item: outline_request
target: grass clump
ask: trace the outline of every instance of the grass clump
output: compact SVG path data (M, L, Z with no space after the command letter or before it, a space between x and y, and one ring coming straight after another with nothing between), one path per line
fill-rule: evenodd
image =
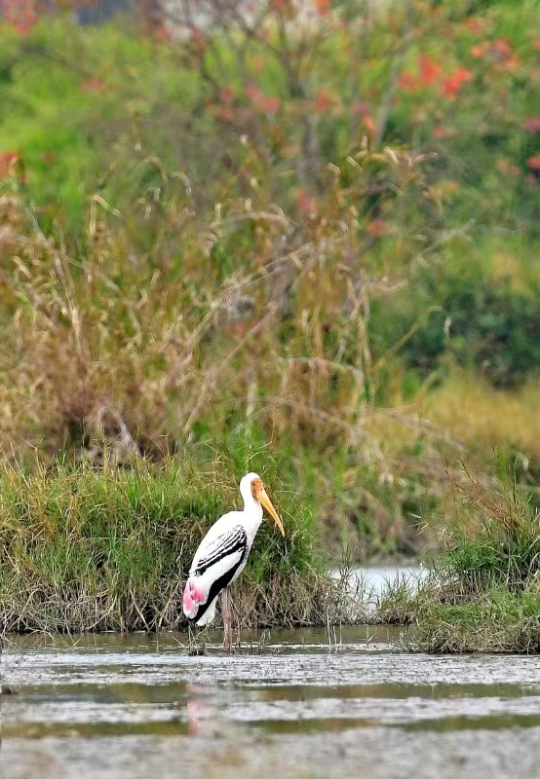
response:
M461 653L484 652L536 654L540 652L540 592L513 593L495 588L480 594L476 599L450 605L438 604L427 610L425 615L419 622L419 635L418 640L420 648L425 651L441 653Z
M177 628L186 625L181 609L182 591L195 549L215 518L240 502L233 483L208 468L203 475L189 465L178 461L156 469L140 466L134 470L50 469L28 475L10 470L0 476L0 631L49 631L74 632L116 630L152 630ZM331 589L314 548L310 516L297 510L291 515L287 498L278 492L274 494L288 531L284 540L276 536L269 524L263 523L245 572L235 586L234 601L243 626L313 624L323 623Z
M514 475L501 472L499 480L485 482L472 478L468 487L460 489L462 494L456 505L456 514L450 536L449 548L442 562L442 569L447 579L456 577L464 594L478 594L494 588L502 588L512 593L523 592L537 580L540 563L540 515L533 501L517 486Z
M416 594L406 598L399 592L390 595L384 613L406 617L408 622L416 624L415 642L421 650L433 652L513 652L536 653L540 650L540 514L533 501L516 485L515 474L508 476L508 464L497 480L483 481L470 477L468 484L460 487L456 503L456 512L447 535L446 550L437 561L430 581Z
M398 578L393 582L388 582L379 598L375 615L375 622L390 625L413 625L417 623L419 616L432 600L434 591L434 581L429 575L426 579L413 581Z

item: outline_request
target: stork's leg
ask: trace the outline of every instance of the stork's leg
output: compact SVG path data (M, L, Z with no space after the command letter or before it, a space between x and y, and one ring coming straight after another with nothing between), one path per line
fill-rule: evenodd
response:
M224 648L227 653L231 654L233 650L233 637L232 616L230 600L230 593L229 588L225 588L221 595L221 606L224 630Z

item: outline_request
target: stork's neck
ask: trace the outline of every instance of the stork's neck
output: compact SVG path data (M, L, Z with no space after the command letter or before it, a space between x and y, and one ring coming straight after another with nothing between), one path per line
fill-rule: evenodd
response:
M243 512L246 529L254 537L259 528L263 518L263 509L261 504L253 496L251 492L251 486L249 483L245 489L241 488L241 493L244 503L244 508Z

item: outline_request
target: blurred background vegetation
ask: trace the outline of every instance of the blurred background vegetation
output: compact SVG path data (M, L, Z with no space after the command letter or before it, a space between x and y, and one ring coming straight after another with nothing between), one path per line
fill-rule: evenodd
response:
M540 14L537 0L466 1L264 0L243 4L226 0L127 5L109 20L107 7L62 8L5 0L0 38L0 449L9 464L31 469L38 459L51 469L56 462L124 463L143 457L158 464L182 454L200 470L236 478L249 467L271 468L273 497L293 493L314 519L327 551L350 545L354 559L416 555L432 547L449 511L454 487L469 469L489 480L494 448L512 460L521 487L538 506L540 366L540 108Z

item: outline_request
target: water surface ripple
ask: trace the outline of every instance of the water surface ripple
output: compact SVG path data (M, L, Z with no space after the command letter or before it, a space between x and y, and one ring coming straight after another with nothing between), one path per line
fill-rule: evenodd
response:
M147 776L240 779L343 777L441 779L457 777L537 779L540 748L540 659L533 657L470 656L437 657L399 652L401 631L374 627L343 629L337 651L330 651L325 631L276 632L271 637L243 636L241 655L224 657L215 634L209 634L205 656L188 656L185 635L86 636L78 638L17 637L10 641L2 657L2 742L0 772L2 779L106 779L138 779Z

